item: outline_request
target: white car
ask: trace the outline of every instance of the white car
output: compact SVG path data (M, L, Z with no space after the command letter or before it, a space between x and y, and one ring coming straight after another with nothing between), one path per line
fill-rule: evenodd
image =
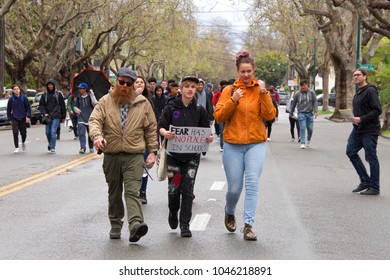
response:
M1 99L0 100L0 126L5 125L10 125L10 121L8 120L7 113L7 108L8 100L10 99L3 98Z

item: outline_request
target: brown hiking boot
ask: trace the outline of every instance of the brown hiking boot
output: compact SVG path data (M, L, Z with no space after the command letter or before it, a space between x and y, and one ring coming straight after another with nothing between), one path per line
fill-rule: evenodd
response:
M236 225L235 216L233 215L227 214L225 210L225 226L229 232L234 232L236 229Z
M257 236L252 232L252 227L250 225L246 224L245 223L244 229L243 227L242 231L244 235L244 239L250 241L255 241L257 240Z

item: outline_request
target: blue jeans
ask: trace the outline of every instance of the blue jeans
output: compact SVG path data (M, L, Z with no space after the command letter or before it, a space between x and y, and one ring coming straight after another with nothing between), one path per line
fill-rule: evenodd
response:
M225 173L227 178L228 186L226 197L226 212L231 215L234 215L238 201L244 185L244 179L245 181L245 191L244 214L244 222L252 227L254 223L259 192L259 180L263 168L265 157L265 143L240 145L224 142L223 162Z
M369 135L356 133L353 129L349 137L346 149L346 153L353 165L359 176L361 184L368 185L372 188L378 190L380 189L380 167L377 155L377 147L378 135ZM363 147L365 154L365 160L369 163L370 169L370 177L358 153Z
M56 132L58 127L60 123L60 119L52 119L52 121L48 124L45 127L45 133L51 150L56 148Z
M307 137L307 140L310 141L313 133L314 119L314 113L312 112L308 113L298 112L298 118L300 129L300 138L301 144L306 144L306 128L308 133Z
M88 141L88 145L89 149L93 149L93 142L91 138L89 136L89 125L87 125L83 123L78 123L78 131L80 146L80 148L84 150L85 153L86 149L86 141ZM88 138L87 136L88 133Z

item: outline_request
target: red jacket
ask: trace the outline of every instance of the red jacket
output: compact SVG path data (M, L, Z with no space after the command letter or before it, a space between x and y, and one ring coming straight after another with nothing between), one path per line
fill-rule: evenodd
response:
M280 105L280 97L277 91L275 90L270 89L272 90L269 91L272 99L277 102L278 105Z
M217 91L216 90L213 96L212 101L213 106L216 106L217 103L222 93L223 92Z

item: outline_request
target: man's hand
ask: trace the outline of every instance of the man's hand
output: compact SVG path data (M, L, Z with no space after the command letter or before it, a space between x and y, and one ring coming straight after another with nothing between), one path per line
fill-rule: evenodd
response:
M98 150L103 150L105 146L107 143L105 139L101 137L101 138L96 139L94 142L94 147Z
M151 169L153 166L156 160L156 155L153 153L149 153L149 154L145 162L145 167L149 169Z

